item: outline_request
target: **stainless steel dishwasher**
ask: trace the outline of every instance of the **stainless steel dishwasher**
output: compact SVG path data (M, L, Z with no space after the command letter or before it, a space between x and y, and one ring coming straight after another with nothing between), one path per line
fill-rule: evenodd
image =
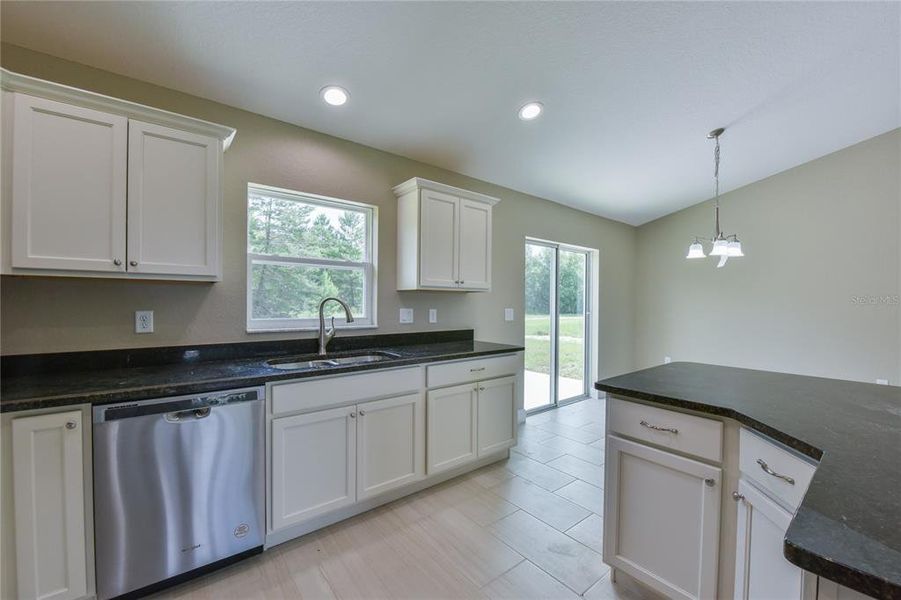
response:
M264 537L264 391L262 387L99 406L93 409L95 541L98 598L102 600L123 595L142 595L261 551Z

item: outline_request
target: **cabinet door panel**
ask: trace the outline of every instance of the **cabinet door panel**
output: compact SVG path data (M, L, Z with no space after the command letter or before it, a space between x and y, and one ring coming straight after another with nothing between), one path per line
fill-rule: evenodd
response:
M37 598L57 600L69 600L86 595L86 537L84 517L84 465L80 410L19 418L12 420L12 453L18 597L25 599Z
M219 271L219 140L160 126L132 120L129 124L128 185L128 270L140 273L216 276Z
M453 196L424 189L421 193L420 286L425 287L454 288L458 287L459 262L458 237L460 200Z
M424 474L424 458L425 402L421 393L370 402L358 405L357 442L357 485L358 499L367 498L420 479Z
M491 221L492 209L490 205L465 199L460 199L460 241L459 278L461 282L461 287L474 290L490 290L491 272L491 242L492 228Z
M355 502L356 432L355 407L345 407L272 420L272 529L276 530L282 527L294 524Z
M689 599L712 598L716 596L721 469L613 436L608 436L606 461L604 555L605 561L671 598Z
M735 600L768 600L774 598L804 600L804 571L784 559L783 540L792 515L744 480L740 480L738 490L744 498L739 501L736 556Z
M431 475L474 460L477 455L477 395L476 384L466 384L437 390L429 391L427 395L427 419L428 423L427 442L427 472Z
M125 270L127 118L21 94L15 94L12 161L12 235L11 267L113 272Z
M478 453L479 457L500 451L515 445L515 376L479 382L478 407Z

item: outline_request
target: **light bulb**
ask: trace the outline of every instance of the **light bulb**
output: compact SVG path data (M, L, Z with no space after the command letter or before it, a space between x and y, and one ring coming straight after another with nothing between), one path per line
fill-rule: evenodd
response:
M724 256L728 255L728 242L724 239L717 239L713 242L713 246L710 253L711 256Z
M727 255L730 257L743 257L741 242L736 238L730 241L727 246Z
M520 119L526 121L535 119L543 112L543 105L538 102L531 102L522 106L519 110L518 114Z
M690 245L686 258L690 259L701 258L705 257L702 244L697 241Z
M340 106L345 104L349 97L348 91L338 86L327 86L320 91L322 99L328 104L334 106Z

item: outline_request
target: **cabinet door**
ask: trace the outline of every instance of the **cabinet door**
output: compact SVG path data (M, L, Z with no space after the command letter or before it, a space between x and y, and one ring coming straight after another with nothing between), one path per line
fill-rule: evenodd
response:
M612 436L608 436L605 477L604 558L606 562L671 598L687 599L716 598L721 469L703 463Z
M403 396L370 402L358 406L357 435L357 488L358 500L373 496L424 477L425 435L425 403L422 394L411 394Z
M111 272L125 271L127 120L123 117L15 93L12 159L12 194L11 267Z
M430 391L427 395L427 472L431 475L474 460L477 456L477 384L466 384Z
M154 274L216 276L219 272L219 175L220 143L217 139L132 120L129 124L128 172L128 268L130 272Z
M478 456L480 457L500 451L515 445L515 376L479 382L477 432L478 430Z
M739 480L738 492L744 497L739 500L736 551L735 600L769 600L775 598L787 600L804 600L804 571L786 560L783 551L783 542L791 517L790 513L744 480Z
M12 420L12 452L18 597L24 599L37 598L59 600L79 598L86 595L86 537L84 515L84 474L81 411L72 411L19 418Z
M355 502L356 460L356 418L355 407L345 407L272 420L272 466L271 489L273 530L297 523Z
M421 195L420 268L420 287L455 288L459 287L459 258L458 237L460 200L453 196L429 190L422 190Z
M489 204L461 199L460 206L459 249L460 247L459 270L460 287L472 290L489 290L491 279L491 240L492 226L491 222L492 208Z

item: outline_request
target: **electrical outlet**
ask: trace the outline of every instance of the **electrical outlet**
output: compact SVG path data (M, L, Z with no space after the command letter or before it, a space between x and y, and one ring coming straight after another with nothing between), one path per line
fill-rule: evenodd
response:
M433 308L429 309L428 317L429 323L433 324L438 322L437 313L437 309Z
M147 310L142 311L135 311L135 333L141 334L146 333L153 333L154 329L154 315L153 311Z
M885 379L878 378L877 380L876 378L876 383L880 385L888 385L888 381L889 380Z
M670 356L665 356L664 359L664 364L668 364L672 362L672 360Z
M505 321L510 322L514 321L514 309L512 308L505 308L504 311L504 317Z
M413 323L414 319L414 312L412 308L400 308L399 313L399 322L403 324L406 323Z

